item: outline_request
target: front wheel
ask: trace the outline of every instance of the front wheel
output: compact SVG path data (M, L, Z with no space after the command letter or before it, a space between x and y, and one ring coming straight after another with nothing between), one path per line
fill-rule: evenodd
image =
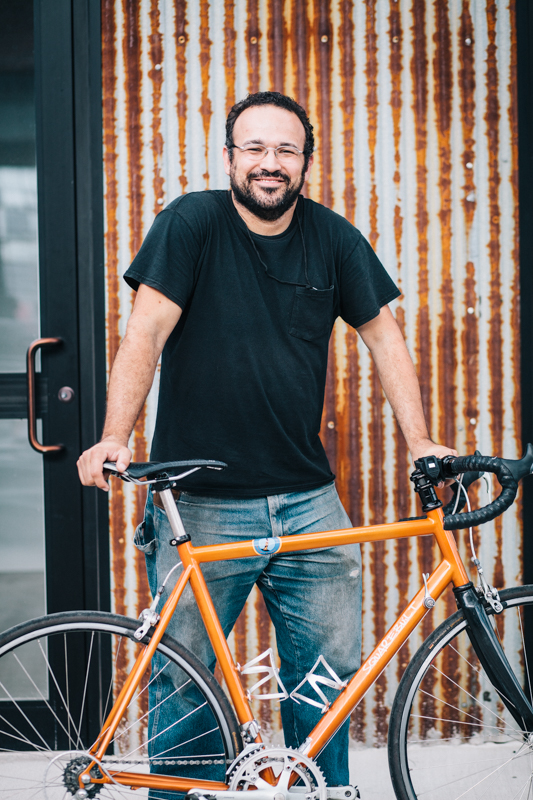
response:
M448 800L525 799L533 796L533 738L522 732L499 698L478 660L468 637L463 613L458 611L438 627L422 645L406 669L394 700L389 729L389 765L394 789L399 800ZM503 590L500 594L505 610L499 615L489 613L507 657L527 696L531 698L531 682L524 630L531 631L530 624L533 619L533 585Z
M136 620L99 612L68 612L43 617L18 626L0 636L0 798L70 800L79 790L79 776L90 763L86 754L98 735L105 719L139 652L146 645L136 641L132 633L140 626ZM150 771L176 776L224 781L227 767L239 753L241 739L234 714L222 690L206 667L193 655L170 637L165 635L114 736L100 767L93 767L95 779L107 770L109 774L122 770L144 774ZM128 786L96 783L86 785L87 797L101 800L148 797L148 789L131 790ZM172 792L157 792L157 797L174 798L180 796Z

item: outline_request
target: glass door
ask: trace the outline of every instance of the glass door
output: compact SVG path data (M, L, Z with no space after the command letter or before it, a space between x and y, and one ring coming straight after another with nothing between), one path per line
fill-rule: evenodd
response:
M43 457L30 447L27 433L26 354L29 344L40 336L39 303L39 271L34 62L33 51L33 17L31 4L21 2L8 5L6 22L11 34L0 48L0 630L45 612L44 490L43 475Z

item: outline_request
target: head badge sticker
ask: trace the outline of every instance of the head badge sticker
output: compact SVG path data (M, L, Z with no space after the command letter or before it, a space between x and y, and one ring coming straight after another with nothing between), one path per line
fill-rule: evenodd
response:
M272 537L268 538L252 539L253 548L258 555L271 555L277 552L281 547L281 539L278 537Z

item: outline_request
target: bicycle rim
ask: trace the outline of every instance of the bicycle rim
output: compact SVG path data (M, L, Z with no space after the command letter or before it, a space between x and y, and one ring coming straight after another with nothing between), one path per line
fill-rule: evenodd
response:
M458 612L440 626L423 644L409 665L401 681L392 709L389 736L389 763L395 792L400 800L460 800L479 800L497 796L498 800L528 800L533 797L533 752L532 745L507 710L485 674L469 641L462 613ZM506 608L500 615L491 616L507 656L527 695L531 697L530 666L524 644L525 617L533 613L533 585L500 592Z
M88 764L87 752L93 743L139 652L146 645L135 640L132 635L140 623L116 615L93 612L73 612L52 615L20 625L0 636L0 798L70 800L79 788L78 775ZM157 649L156 656L135 694L99 767L94 767L94 775L119 771L146 773L151 770L163 774L223 781L227 766L238 754L240 738L234 714L222 690L206 667L170 637L164 636ZM134 790L117 784L97 785L86 785L87 797L102 800L114 798L147 798L149 789ZM180 797L177 793L151 790L150 800L169 800ZM152 697L150 711L147 702L150 693ZM154 727L155 714L161 722Z

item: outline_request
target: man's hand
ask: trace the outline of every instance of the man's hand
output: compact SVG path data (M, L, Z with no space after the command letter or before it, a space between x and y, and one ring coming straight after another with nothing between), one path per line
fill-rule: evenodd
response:
M81 483L86 486L95 486L109 492L109 485L106 480L107 472L103 470L103 464L107 461L116 462L118 472L123 472L128 466L131 461L132 453L123 443L111 437L107 437L100 442L84 452L78 460L77 465Z
M413 460L413 462L421 458L432 455L440 459L450 455L455 457L459 456L456 450L437 444L428 438L419 442L415 445L412 445L411 455Z
M429 456L434 456L440 459L450 455L456 457L458 456L458 452L454 449L451 449L441 445L435 444L430 438L423 440L413 447L411 453L413 462L421 458ZM453 478L443 482L439 482L438 487L439 488L455 483Z

